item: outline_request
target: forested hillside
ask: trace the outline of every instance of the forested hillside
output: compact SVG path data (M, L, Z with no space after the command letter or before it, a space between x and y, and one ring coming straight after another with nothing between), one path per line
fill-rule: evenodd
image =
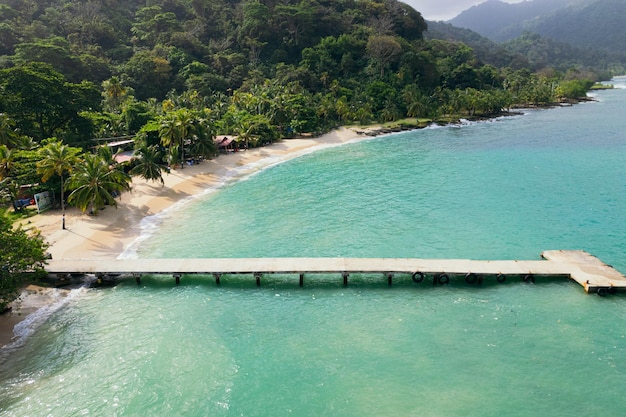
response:
M396 0L88 0L6 0L0 7L0 193L14 205L24 183L37 188L69 193L68 203L96 211L103 202L116 203L112 196L128 188L129 174L159 181L161 171L217 154L216 135L234 135L236 149L254 146L306 132L321 132L342 124L396 121L411 117L413 124L498 114L516 104L535 105L582 96L598 74L574 61L567 67L539 71L518 55L490 51L488 44L471 46L457 39L423 39L427 25L419 12ZM134 140L135 157L111 172L117 161L107 146L92 155L95 138L122 138ZM108 185L96 186L95 176ZM552 66L549 55L542 65Z
M511 52L504 46L483 36L476 32L471 30L455 26L449 23L427 21L428 29L425 33L425 39L435 39L444 40L450 42L461 42L471 47L474 51L477 57L481 61L499 68L509 67L514 69L531 68L533 64L523 55L515 52Z
M529 23L525 28L546 37L580 47L598 49L619 54L626 57L626 27L624 20L626 13L626 3L622 0L599 0L588 4L584 3L577 7L570 7L561 10L557 13Z
M582 0L533 0L516 3L511 3L498 0L488 0L466 10L447 22L455 26L470 29L490 39L497 41L507 41L521 35L527 22L549 15L572 4Z
M480 35L469 29L459 28L448 23L438 22L427 22L428 30L425 34L426 39L439 39L462 42L473 48L478 58L484 62L498 67L529 68L538 71L544 68L551 68L564 72L573 68L580 70L591 70L606 78L612 73L623 73L626 62L626 56L609 53L603 49L593 48L577 48L568 43L561 42L529 32L522 33L519 37L503 43L498 43Z
M332 37L340 43L335 53L345 54L344 71L352 65L359 65L371 36L385 50L384 37L392 34L408 42L421 38L425 24L419 13L398 1L302 1L298 2L217 0L169 0L153 1L137 0L121 1L111 0L80 2L61 0L10 1L0 7L1 30L0 52L4 57L4 66L27 61L43 61L51 64L72 82L85 80L100 82L115 74L121 74L140 100L152 97L162 99L170 89L194 88L202 92L219 91L240 87L249 76L272 76L277 73L285 77L285 66L301 64L303 49L315 47L323 38ZM327 68L329 74L342 68Z
M463 12L448 22L456 26L470 29L497 42L511 41L526 32L531 32L581 50L592 49L616 54L621 61L626 54L626 25L624 25L624 16L626 12L626 3L622 0L534 0L511 4L498 0L488 0Z

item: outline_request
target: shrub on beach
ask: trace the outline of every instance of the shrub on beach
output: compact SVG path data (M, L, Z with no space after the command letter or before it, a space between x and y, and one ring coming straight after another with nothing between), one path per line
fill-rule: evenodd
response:
M562 98L570 99L575 100L586 96L587 91L594 85L594 81L590 80L569 80L561 82L557 89L557 95Z
M46 257L45 251L47 246L38 234L30 235L22 227L15 228L11 222L4 213L0 213L0 312L5 311L9 303L15 299L19 294L19 289L25 278L33 274L41 273L43 269L42 267Z

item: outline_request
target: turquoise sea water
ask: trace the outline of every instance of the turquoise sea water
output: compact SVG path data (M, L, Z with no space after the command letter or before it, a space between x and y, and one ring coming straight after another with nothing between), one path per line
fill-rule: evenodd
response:
M224 277L219 287L208 277L184 276L179 287L168 277L144 277L140 287L129 281L109 290L78 290L55 313L41 314L46 321L9 351L0 368L0 416L177 416L619 416L626 406L626 297L622 294L605 298L585 294L577 284L563 281L538 281L534 286L511 281L503 285L487 283L480 287L453 280L450 286L415 285L409 277L397 276L391 288L380 276L356 276L345 289L339 276L308 277L302 289L294 276L265 277L260 289L247 277ZM231 257L284 256L427 257L490 259L537 259L545 249L585 249L626 273L624 229L626 222L626 88L597 93L598 102L557 109L533 111L489 122L403 133L316 152L266 169L149 221L151 234L134 250L139 257Z

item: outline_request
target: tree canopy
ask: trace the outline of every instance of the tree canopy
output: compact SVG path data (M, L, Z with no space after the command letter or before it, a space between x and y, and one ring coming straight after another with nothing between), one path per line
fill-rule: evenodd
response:
M19 228L15 229L11 221L2 213L0 213L0 312L4 311L9 303L14 299L17 294L24 274L34 272L41 271L42 266L45 259L45 252L46 246L39 235L30 236L25 230Z
M16 127L22 134L41 140L60 134L64 134L68 137L76 137L83 133L90 134L81 130L81 111L89 109L98 109L100 105L100 93L90 81L84 81L78 84L69 83L63 75L55 70L51 65L41 62L29 62L0 71L0 112L13 119Z
M521 38L514 53L505 53L503 48L456 32L451 39L424 39L428 25L419 12L397 0L289 0L280 2L249 0L172 0L78 3L67 0L35 0L31 2L9 2L0 9L0 16L4 18L0 38L0 111L18 134L40 141L55 136L69 144L87 149L91 138L136 135L147 123L161 121L164 102L173 103L175 111L211 109L213 133L230 134L243 133L241 120L263 117L270 123L265 133L284 137L306 131L320 131L344 123L389 121L415 114L431 118L448 112L440 101L456 90L475 89L487 94L498 89L506 89L506 77L526 68L534 72L559 62L552 84L571 68L597 79L593 71L571 59L565 68L557 45ZM416 103L406 103L400 92L415 87L422 98L420 112L415 111ZM544 52L525 51L518 45L542 43ZM183 102L176 97L195 96L194 102ZM531 94L513 94L514 103ZM243 104L242 99L259 102L257 106ZM178 146L182 158L186 148ZM533 96L528 102L542 101Z
M11 0L0 6L0 193L4 206L20 210L16 202L44 190L53 194L56 207L64 209L66 202L95 215L105 205L116 205L116 195L130 189L130 174L151 181L163 181L162 174L217 155L223 147L215 141L218 136L231 137L230 150L244 149L307 133L319 133L344 124L387 122L406 123L405 118L413 118L412 126L469 117L490 117L516 105L542 105L579 95L599 76L595 68L570 58L572 54L555 52L560 46L527 33L514 44L517 52L509 52L469 35L424 38L428 25L419 12L397 0L129 0L125 1ZM113 149L99 144L133 142L135 154L121 162ZM36 258L23 251L20 255L29 263ZM611 65L602 62L604 72ZM619 64L610 70L624 70Z

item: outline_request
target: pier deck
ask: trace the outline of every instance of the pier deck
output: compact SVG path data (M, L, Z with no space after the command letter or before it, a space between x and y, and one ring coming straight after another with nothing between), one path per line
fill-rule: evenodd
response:
M524 280L534 280L534 277L558 277L571 279L579 283L586 292L596 292L602 295L621 289L626 289L626 277L615 269L585 251L565 251L555 250L542 252L542 260L503 260L489 261L454 259L376 258L243 258L169 259L71 259L49 260L45 271L60 276L68 274L92 274L99 275L114 274L131 275L137 278L144 274L163 274L175 276L177 283L183 274L206 274L215 276L218 283L221 275L248 274L254 276L258 285L263 274L299 274L301 286L304 274L341 274L346 285L349 274L357 273L379 273L387 275L390 285L393 274L410 274L416 282L425 275L431 275L441 283L446 283L451 275L464 275L467 281L471 283L492 277L502 282L507 277L521 276Z

